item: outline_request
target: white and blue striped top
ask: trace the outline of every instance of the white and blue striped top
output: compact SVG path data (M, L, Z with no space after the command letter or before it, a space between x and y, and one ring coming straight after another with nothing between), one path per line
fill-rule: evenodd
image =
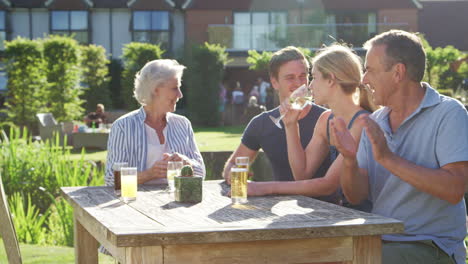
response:
M107 146L108 152L107 157L105 179L106 185L114 185L112 166L115 162L128 162L129 167L137 167L138 172L146 170L147 149L148 147L144 122L147 115L142 107L139 109L131 112L121 117L113 123L109 137ZM191 161L195 175L200 175L205 176L205 166L201 155L195 142L193 130L190 122L186 117L168 112L166 116L167 122L167 136L166 140L170 152L176 152L187 156Z

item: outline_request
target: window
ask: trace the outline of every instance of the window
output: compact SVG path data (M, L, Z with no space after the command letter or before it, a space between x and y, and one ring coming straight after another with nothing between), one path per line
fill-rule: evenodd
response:
M4 50L5 49L4 44L5 39L6 41L6 12L4 11L0 11L0 50Z
M376 12L334 12L328 16L328 22L335 25L332 34L338 40L343 40L344 42L352 44L357 47L361 47L363 43L367 40L377 32L376 16Z
M52 34L67 35L73 35L76 40L83 44L89 43L88 30L88 11L51 11L51 25L52 29L51 32Z
M280 37L284 37L285 35L287 15L285 12L236 12L234 15L234 49L276 49L278 43L274 40Z
M133 41L157 44L160 44L161 48L167 50L169 47L169 12L165 11L133 11Z

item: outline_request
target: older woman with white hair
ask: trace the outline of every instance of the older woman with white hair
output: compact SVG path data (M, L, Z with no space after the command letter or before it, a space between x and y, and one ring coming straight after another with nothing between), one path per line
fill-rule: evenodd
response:
M196 175L205 176L205 166L201 155L195 142L191 123L186 117L172 113L176 108L176 104L183 96L180 89L182 75L185 67L174 60L166 59L149 61L136 75L135 79L134 96L142 107L121 117L113 123L108 142L108 150L105 181L107 185L114 185L112 167L115 162L127 162L129 166L138 168L138 184L157 182L161 179L166 178L168 161L181 161L192 166Z

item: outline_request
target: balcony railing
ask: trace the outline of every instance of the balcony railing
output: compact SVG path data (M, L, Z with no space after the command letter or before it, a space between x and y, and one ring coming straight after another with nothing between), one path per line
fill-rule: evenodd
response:
M319 48L324 44L329 44L338 41L342 41L351 44L355 47L361 47L364 42L374 35L392 29L396 29L409 30L408 23L387 23L359 24L355 23L353 24L291 24L283 25L279 24L259 25L228 25L224 24L218 25L209 25L208 30L208 41L211 43L218 43L226 47L228 51L244 51L252 49L259 50L277 50L289 45L313 49Z

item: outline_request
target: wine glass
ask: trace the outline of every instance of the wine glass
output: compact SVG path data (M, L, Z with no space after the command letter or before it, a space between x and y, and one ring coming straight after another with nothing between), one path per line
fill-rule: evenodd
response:
M312 94L310 90L306 84L304 84L292 92L289 98L289 103L291 104L291 108L293 109L300 110L304 109L307 105L312 103ZM270 115L269 117L278 128L282 129L280 122L285 115L287 113L285 113L276 118Z

